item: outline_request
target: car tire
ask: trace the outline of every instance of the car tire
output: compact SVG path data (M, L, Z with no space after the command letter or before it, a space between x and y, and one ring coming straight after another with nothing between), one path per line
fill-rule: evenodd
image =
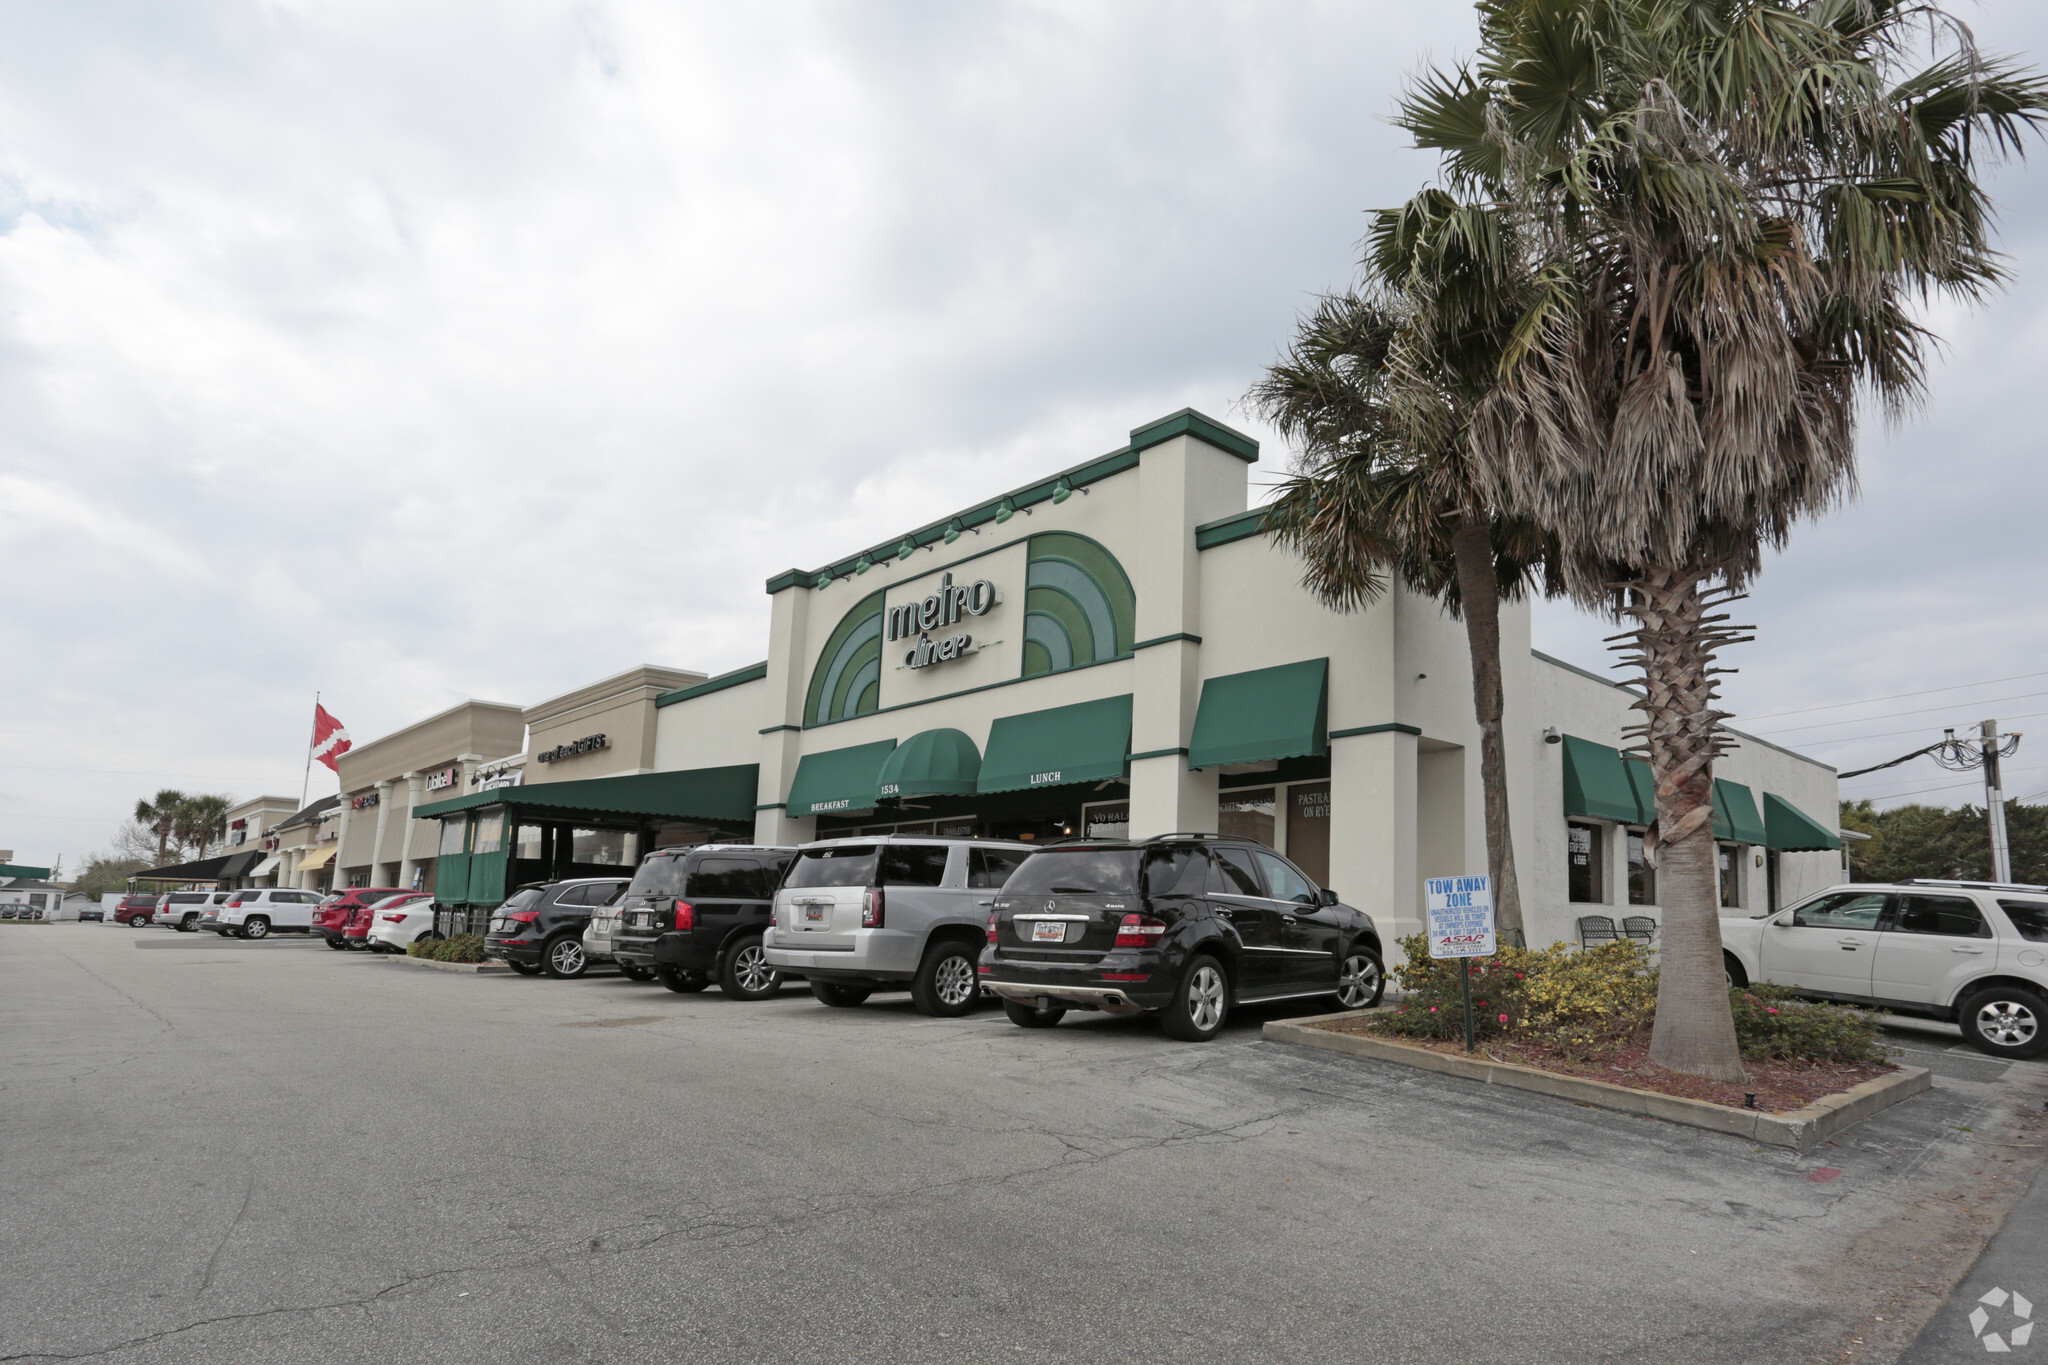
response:
M346 945L343 941L337 938L323 938L323 940L330 949L338 951L346 951Z
M813 980L809 984L811 994L821 1003L834 1008L850 1008L862 1004L872 993L871 988Z
M555 979L576 979L585 975L591 962L579 935L562 934L549 941L542 952L542 967L548 976Z
M184 933L196 932L197 918L194 914L183 916L175 927L177 932Z
M974 1011L979 1005L978 953L959 941L943 941L929 948L911 984L912 1002L918 1012L933 1017L962 1017Z
M1194 1042L1211 1040L1220 1031L1229 1014L1230 982L1226 971L1219 959L1207 954L1199 954L1191 960L1182 975L1171 1000L1162 1013L1163 1031L1176 1040Z
M537 974L542 970L539 966L527 964L516 961L508 960L507 964L517 973L524 976L532 976Z
M248 919L243 928L242 936L248 939L257 940L266 938L270 932L270 924L267 918L262 916L255 916Z
M216 929L215 931L218 936L226 938L231 936L232 931L227 929Z
M2048 1053L2048 1004L2038 992L2014 987L1995 987L1972 994L1959 1005L1957 1021L1967 1041L1981 1051L2004 1059L2032 1059Z
M761 936L757 934L744 937L727 949L721 960L718 980L721 993L729 998L752 1001L774 998L780 992L782 985L781 973L767 964Z
M1059 1023L1067 1011L1061 1007L1042 1008L1006 998L1003 1002L1004 1012L1011 1022L1019 1027L1035 1029L1051 1028Z
M1727 986L1731 989L1743 989L1749 984L1746 972L1739 959L1724 950L1724 976Z
M1347 1010L1371 1009L1379 1004L1385 990L1385 972L1379 956L1366 948L1355 946L1341 962L1337 998L1341 1007Z
M688 972L669 967L655 968L655 978L667 989L678 994L692 994L704 991L710 984L709 978L702 973Z
M637 982L647 982L654 979L654 974L652 970L643 966L621 963L618 966L620 973L628 979Z

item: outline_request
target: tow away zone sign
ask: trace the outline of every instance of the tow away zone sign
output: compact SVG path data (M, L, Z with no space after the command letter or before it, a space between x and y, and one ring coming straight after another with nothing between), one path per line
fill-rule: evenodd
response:
M1441 959L1490 956L1496 952L1494 909L1488 875L1447 877L1425 880L1427 924L1431 957Z

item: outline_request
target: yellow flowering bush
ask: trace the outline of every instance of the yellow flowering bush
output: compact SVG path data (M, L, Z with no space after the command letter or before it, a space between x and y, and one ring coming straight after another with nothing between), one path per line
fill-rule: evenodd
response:
M1471 960L1475 1031L1482 1037L1502 1035L1540 1040L1571 1054L1587 1053L1625 1043L1650 1022L1654 1013L1657 980L1646 950L1632 941L1624 940L1581 951L1560 943L1539 950L1504 946L1492 957ZM1387 1014L1386 1027L1399 1034L1447 1039L1462 1037L1463 1025L1460 963L1429 958L1426 935L1416 934L1400 940L1407 960L1393 975L1408 997Z

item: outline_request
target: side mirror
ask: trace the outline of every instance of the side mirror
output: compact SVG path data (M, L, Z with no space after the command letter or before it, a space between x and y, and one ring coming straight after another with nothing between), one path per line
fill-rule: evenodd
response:
M1326 887L1321 889L1319 899L1319 905L1327 907L1338 905L1340 900L1338 893L1332 889Z

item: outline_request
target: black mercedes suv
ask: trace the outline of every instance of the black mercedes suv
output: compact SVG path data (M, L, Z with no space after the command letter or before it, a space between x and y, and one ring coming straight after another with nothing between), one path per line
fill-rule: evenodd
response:
M666 988L681 993L697 992L716 980L725 996L746 1000L766 999L778 992L785 978L763 960L762 933L769 925L775 889L796 852L794 848L745 845L702 845L649 853L619 901L620 920L613 934L613 957L624 966L650 968Z
M595 907L607 905L628 885L625 878L581 878L520 886L493 913L483 947L486 960L503 960L526 976L544 970L553 978L583 977L591 963L582 939Z
M1073 1007L1126 1015L1157 1010L1169 1036L1193 1042L1212 1038L1234 1005L1333 994L1346 1009L1376 1005L1384 989L1381 941L1370 917L1342 904L1277 853L1256 844L1211 836L1169 835L1142 842L1076 841L1041 848L1016 869L996 897L979 966L983 984L1003 999L1008 1017L1021 1027L1050 1027Z

